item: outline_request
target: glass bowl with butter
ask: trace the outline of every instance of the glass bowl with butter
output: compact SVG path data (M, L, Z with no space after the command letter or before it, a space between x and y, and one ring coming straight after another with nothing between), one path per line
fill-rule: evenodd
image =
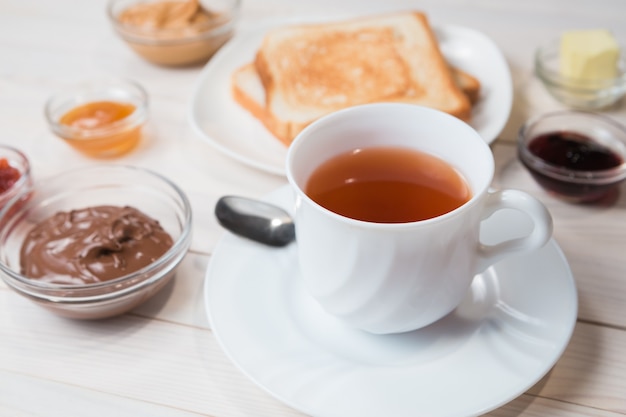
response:
M139 55L148 61L162 66L186 66L204 63L225 43L232 37L240 6L241 0L110 0L107 7L107 14L117 34Z
M134 81L114 78L90 80L75 84L53 95L45 104L45 114L50 130L79 152L94 158L111 158L126 154L137 146L142 136L142 129L148 118L148 96L143 87Z
M612 105L622 98L626 92L626 57L618 43L608 31L599 29L595 30L578 30L565 32L558 38L539 48L535 55L535 73L545 86L549 93L559 101L571 108L585 110L598 110Z
M15 199L0 211L0 275L7 285L19 294L58 315L78 319L98 319L119 315L136 307L160 291L174 276L177 267L186 254L190 245L192 221L190 203L181 189L165 177L151 171L136 167L106 164L71 170L34 182L27 196L16 208L12 207L19 202Z

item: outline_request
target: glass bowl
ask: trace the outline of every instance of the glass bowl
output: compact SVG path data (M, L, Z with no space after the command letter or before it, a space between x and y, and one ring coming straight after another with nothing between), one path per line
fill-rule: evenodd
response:
M0 274L7 285L21 295L59 315L79 319L97 319L119 315L139 305L155 294L174 277L176 268L184 257L190 245L192 218L190 204L184 193L175 184L158 174L144 169L118 165L101 165L67 171L52 177L36 182L29 192L30 198L21 204L15 213L8 215L18 199L14 199L0 211ZM61 211L66 212L100 205L131 206L157 221L173 240L173 245L162 255L145 267L117 278L90 283L60 284L24 276L22 272L20 252L26 237L33 227Z
M593 110L605 108L615 103L623 97L626 91L626 57L621 53L618 64L618 77L607 80L582 80L563 77L559 71L560 59L559 55L560 45L559 39L555 39L537 50L535 54L535 72L550 94L559 101L572 108L584 110Z
M616 192L626 177L626 127L603 115L587 112L572 110L548 113L531 119L522 126L518 134L518 157L536 181L550 193L562 199L577 203L594 202Z
M12 200L16 196L32 186L32 177L30 163L26 155L16 148L6 145L0 145L0 210Z
M52 96L45 105L45 114L50 128L54 133L80 152L95 158L109 158L119 156L132 150L140 141L142 128L148 118L148 96L143 87L133 81L120 79L104 79L83 82Z
M240 9L241 0L204 0L197 2L190 0L110 0L107 6L107 14L116 32L138 55L155 64L167 66L185 66L204 63L225 43L232 37L236 20ZM167 2L169 9L163 9ZM170 22L165 25L164 20ZM172 19L167 20L164 16Z

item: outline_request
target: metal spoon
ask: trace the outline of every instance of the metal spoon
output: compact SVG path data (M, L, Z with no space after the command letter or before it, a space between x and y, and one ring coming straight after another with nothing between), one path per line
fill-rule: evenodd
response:
M234 196L224 196L219 199L215 207L215 215L222 226L233 233L267 245L279 247L284 246L295 240L295 231L292 219L288 213L281 208L274 205L257 200Z

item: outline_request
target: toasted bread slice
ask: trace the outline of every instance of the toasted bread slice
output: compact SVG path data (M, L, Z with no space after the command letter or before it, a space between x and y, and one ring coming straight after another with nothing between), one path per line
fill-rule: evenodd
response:
M403 12L340 22L291 26L272 30L265 37L255 59L255 67L265 91L265 105L267 117L272 118L273 133L288 144L303 127L325 114L354 105L383 101L404 102L434 107L468 121L471 114L471 104L456 83L440 51L434 34L424 14L417 12Z
M254 63L249 63L237 69L231 76L231 90L234 98L242 107L248 111L264 125L275 137L288 146L296 135L314 120L308 120L300 122L293 121L285 122L274 116L266 107L266 92L263 85Z
M270 116L265 107L265 91L260 78L253 63L248 63L234 71L231 77L231 89L232 95L236 102L258 119L265 124L268 129L274 133L267 123Z
M266 99L265 89L253 63L249 63L237 69L232 75L231 82L231 88L234 99L264 125L269 131L287 146L291 141L291 136L285 126L272 116L265 107ZM454 67L449 67L457 84L473 104L478 100L480 88L480 82L474 77L466 72ZM298 125L293 123L289 125L292 131L296 133L303 129L310 122L305 122Z
M451 72L453 77L455 81L459 87L468 98L472 105L478 101L480 94L481 83L477 78L468 73L464 71L454 67L450 67Z
M234 98L242 107L248 111L264 125L275 137L288 146L296 135L289 133L292 131L297 133L305 127L308 123L299 125L283 123L272 115L266 107L266 93L260 77L257 72L254 63L249 63L237 69L231 76L231 90Z

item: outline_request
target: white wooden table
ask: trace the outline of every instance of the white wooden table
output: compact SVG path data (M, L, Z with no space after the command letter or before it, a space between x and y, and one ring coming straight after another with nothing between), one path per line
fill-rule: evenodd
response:
M137 79L150 93L151 115L146 138L138 149L115 162L157 169L181 186L192 200L195 221L193 246L180 267L175 282L143 306L118 318L97 322L70 321L49 314L0 284L0 415L5 416L241 416L296 416L303 415L279 402L248 380L224 355L209 327L202 294L206 268L220 236L224 233L212 216L214 204L222 194L236 194L259 198L286 183L284 178L247 167L219 153L192 133L187 118L189 102L200 67L177 69L161 68L142 61L117 38L106 19L104 0L0 0L0 141L22 149L32 161L35 179L95 162L76 153L47 130L42 106L50 94L78 80L108 75ZM484 32L498 44L509 62L514 83L515 98L510 119L493 147L498 167L494 186L519 188L534 194L550 208L555 222L554 238L567 256L578 288L579 304L578 320L571 342L551 372L525 394L487 415L494 416L626 416L626 186L615 204L608 206L580 206L565 204L550 197L535 184L516 159L514 143L517 129L531 115L561 108L541 86L532 73L532 53L539 44L569 28L610 27L622 43L626 43L626 3L620 0L428 1L331 1L244 0L238 30L245 30L261 20L278 16L295 17L414 8L426 11L433 22L464 25ZM626 123L626 106L621 104L606 113Z

